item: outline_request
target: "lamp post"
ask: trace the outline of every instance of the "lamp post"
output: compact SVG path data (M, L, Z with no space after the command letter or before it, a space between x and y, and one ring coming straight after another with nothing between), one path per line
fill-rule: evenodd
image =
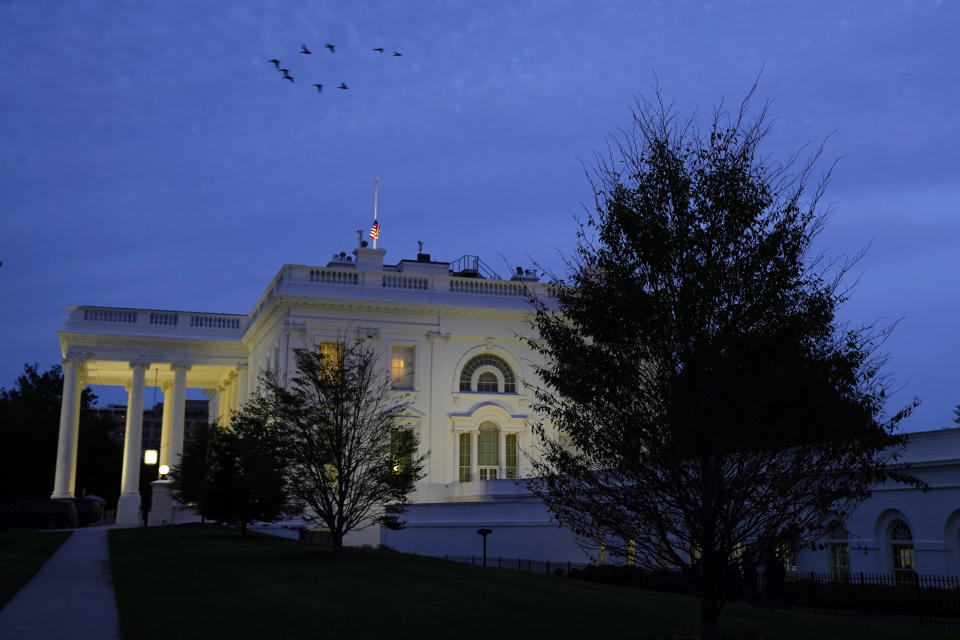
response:
M487 565L487 536L494 530L487 528L482 528L477 530L478 535L482 536L483 540L483 566L486 567Z
M141 472L140 481L141 508L143 527L147 526L148 522L149 513L151 506L151 496L149 480L150 474ZM146 467L152 467L158 463L158 450L154 449L144 449L143 465Z

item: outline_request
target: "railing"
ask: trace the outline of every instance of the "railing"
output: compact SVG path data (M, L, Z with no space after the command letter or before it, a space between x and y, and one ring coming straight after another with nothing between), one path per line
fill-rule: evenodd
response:
M327 267L290 266L273 282L252 312L251 319L259 315L271 299L289 286L303 283L357 287L373 287L417 291L517 298L526 298L529 294L529 287L544 287L535 283L525 283L492 279L461 277L448 274L436 274L372 271Z
M83 321L88 322L121 323L126 323L135 324L138 320L138 313L135 311L130 311L111 309L83 308Z
M833 613L914 624L935 629L960 631L960 576L900 572L892 574L868 573L840 573L790 572L785 575L782 581L762 576L758 578L758 594L767 605L808 609L816 612Z
M565 561L546 561L515 558L487 557L485 565L483 556L458 556L444 555L442 559L454 562L476 566L484 566L488 568L505 569L543 575L562 576L571 576L573 572L580 571L591 565L587 563L581 563Z
M524 285L510 282L485 280L468 278L451 278L449 287L451 292L473 294L524 297L527 295L527 289Z
M240 317L209 314L190 314L190 327L222 329L240 329Z
M75 330L102 325L110 325L112 330L130 330L173 335L195 332L205 335L215 336L220 335L239 336L246 326L248 317L234 314L217 314L152 310L120 309L105 307L77 307L72 310L66 324L67 330Z
M322 268L313 268L309 270L309 281L323 284L346 285L351 285L356 286L359 282L358 272L354 271L347 271Z
M386 288L395 288L419 290L428 290L430 281L427 277L401 274L385 274L382 278L382 286Z
M775 580L760 574L754 581L745 579L740 597L749 603L771 607L806 610L816 613L856 616L868 619L908 624L939 630L960 631L960 576L921 574L906 572L898 574L801 573L790 572ZM521 571L543 575L576 577L604 583L632 585L647 589L679 593L693 593L691 586L677 571L647 571L635 566L609 565L494 557L470 556L445 555L442 559L474 566Z

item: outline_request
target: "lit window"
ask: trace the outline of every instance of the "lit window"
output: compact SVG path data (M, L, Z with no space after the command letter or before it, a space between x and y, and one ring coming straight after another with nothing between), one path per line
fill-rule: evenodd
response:
M394 345L392 348L391 361L391 386L395 389L414 389L414 347Z
M395 473L401 473L411 466L414 446L413 443L414 433L408 429L402 428L395 428L391 434L391 460L392 468Z
M320 352L325 362L332 366L337 365L342 357L343 346L341 343L331 342L324 342L320 344Z
M481 425L478 438L478 457L479 477L482 480L495 479L498 477L498 472L500 460L499 441L500 433L498 427L493 423L488 422Z
M462 368L460 378L460 391L478 391L512 393L516 393L516 380L513 372L509 365L501 358L493 354L485 353L471 358ZM481 369L475 384L474 381L474 374ZM502 377L503 389L499 389L500 377ZM481 371L484 367L488 371Z
M459 482L471 482L471 433L461 433L459 436Z
M505 437L505 478L514 479L518 477L517 451L517 434L507 434Z
M916 568L912 531L907 523L899 519L891 521L888 529L892 559L892 567L898 582L902 580L911 580Z

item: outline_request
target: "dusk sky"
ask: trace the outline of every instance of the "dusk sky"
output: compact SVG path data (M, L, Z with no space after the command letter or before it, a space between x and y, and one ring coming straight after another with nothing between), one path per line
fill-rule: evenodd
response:
M903 426L908 431L946 427L960 398L960 26L958 2L561 2L242 2L112 2L4 0L0 4L0 333L0 386L10 387L28 361L45 369L60 360L56 331L67 306L80 304L247 313L283 263L325 265L332 253L355 248L356 230L371 225L374 176L380 176L380 242L389 264L416 255L418 239L436 260L477 254L501 274L536 262L562 274L562 255L572 252L576 227L573 218L592 197L584 171L618 128L628 127L636 96L650 96L655 76L680 113L708 113L721 101L736 105L760 74L756 106L770 99L773 127L764 151L781 158L827 139L822 169L841 157L825 199L835 212L817 246L836 258L871 245L853 275L861 279L840 317L855 323L902 321L884 347L898 388L891 410L919 395L924 404ZM126 402L120 387L100 391L105 402ZM286 81L268 60L278 58L296 82Z

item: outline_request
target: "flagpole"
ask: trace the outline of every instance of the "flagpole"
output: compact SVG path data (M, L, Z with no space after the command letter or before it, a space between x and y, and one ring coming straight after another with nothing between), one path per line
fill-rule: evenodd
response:
M375 176L375 182L374 205L374 223L378 222L377 221L377 206L378 188L378 184L379 178ZM376 249L377 239L376 236L373 240L373 248Z

